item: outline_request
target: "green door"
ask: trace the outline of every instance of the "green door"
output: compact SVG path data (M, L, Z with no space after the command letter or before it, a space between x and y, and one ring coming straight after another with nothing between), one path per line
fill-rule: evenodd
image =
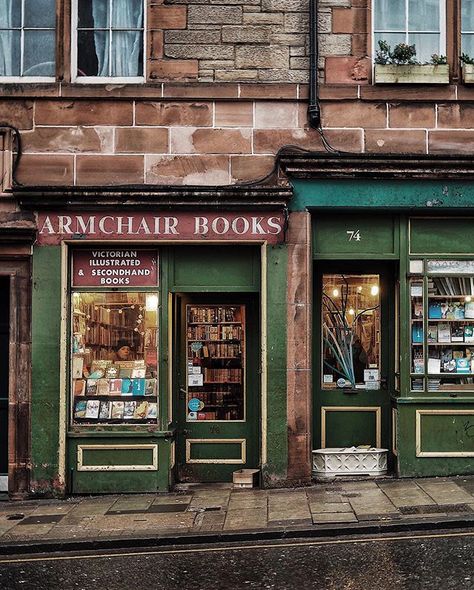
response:
M178 295L174 298L177 315L175 325L174 370L175 410L177 429L176 451L177 479L182 482L231 482L233 471L244 468L259 468L259 419L260 379L258 349L259 321L257 296L239 293Z
M314 371L313 398L314 404L313 449L367 445L391 449L391 397L395 392L395 307L396 295L395 265L372 261L330 262L315 262L314 285L315 298L314 317Z
M9 388L9 325L10 321L9 288L10 285L8 277L0 277L0 492L5 492L8 488L8 410Z

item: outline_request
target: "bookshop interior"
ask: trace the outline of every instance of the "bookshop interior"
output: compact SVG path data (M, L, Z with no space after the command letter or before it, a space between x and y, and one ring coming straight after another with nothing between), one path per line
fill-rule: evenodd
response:
M446 392L474 392L474 260L437 260L425 260L426 277L412 277L410 281L411 316L411 391ZM409 267L412 272L423 273L423 260L412 260Z

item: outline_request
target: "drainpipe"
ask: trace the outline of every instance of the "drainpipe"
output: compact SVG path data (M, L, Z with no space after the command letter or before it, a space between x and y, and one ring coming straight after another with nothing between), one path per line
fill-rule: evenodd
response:
M310 0L309 29L309 44L310 60L309 83L309 93L308 116L308 120L310 127L319 131L321 127L321 113L318 98L318 32L317 28L318 8L318 0Z

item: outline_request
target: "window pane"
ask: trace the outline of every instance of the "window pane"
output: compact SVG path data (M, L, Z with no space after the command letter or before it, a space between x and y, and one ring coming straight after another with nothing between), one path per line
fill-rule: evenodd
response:
M80 31L78 34L78 76L108 76L108 56L109 46L108 48L109 33L100 31L99 32L87 31Z
M56 11L55 0L25 0L24 7L24 26L28 28L55 28L55 19Z
M322 323L323 329L322 387L329 389L339 387L355 387L380 389L380 299L378 275L323 275Z
M24 31L24 55L23 76L47 76L54 77L55 73L55 31Z
M112 28L134 29L143 28L143 0L113 0L112 17Z
M4 28L21 27L21 2L18 0L0 0L0 28Z
M439 34L409 34L409 44L415 44L416 48L416 60L420 62L430 62L432 54L440 54L439 42L440 44L440 38Z
M379 48L378 43L379 40L383 40L387 42L393 51L394 46L400 43L404 43L406 40L405 33L394 33L390 34L386 33L376 33L374 36L374 48L376 52Z
M462 52L472 56L474 55L474 35L470 34L463 34L462 37Z
M405 0L375 0L374 5L374 25L376 31L389 30L405 30Z
M14 31L0 31L0 76L20 76L20 32Z
M440 7L439 0L426 0L422 1L418 0L409 0L409 30L420 31L439 31L440 26L439 17L439 9Z
M71 369L73 422L78 423L113 423L125 421L132 423L157 423L158 361L157 351L158 333L158 293L82 293L74 292L72 298L72 348Z
M108 28L110 25L109 0L78 0L78 28Z
M112 76L119 77L143 76L143 37L141 32L114 32L112 39Z
M187 385L187 421L205 420L209 421L244 420L245 383L245 307L241 305L188 305L186 309L186 339L188 380Z
M462 31L474 31L474 2L472 1L462 1Z

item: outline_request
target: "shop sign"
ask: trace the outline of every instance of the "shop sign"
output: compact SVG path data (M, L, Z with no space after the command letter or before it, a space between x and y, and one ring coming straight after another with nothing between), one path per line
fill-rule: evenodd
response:
M75 213L38 213L38 244L59 244L63 239L102 240L211 240L265 240L271 243L279 243L284 237L285 218L282 212L258 213L200 213L195 215L185 212L169 214L130 213L126 215L112 212L104 213Z
M114 287L118 286L131 287L137 287L158 286L158 274L157 255L155 251L140 249L124 249L118 248L100 249L74 250L72 256L72 287Z

